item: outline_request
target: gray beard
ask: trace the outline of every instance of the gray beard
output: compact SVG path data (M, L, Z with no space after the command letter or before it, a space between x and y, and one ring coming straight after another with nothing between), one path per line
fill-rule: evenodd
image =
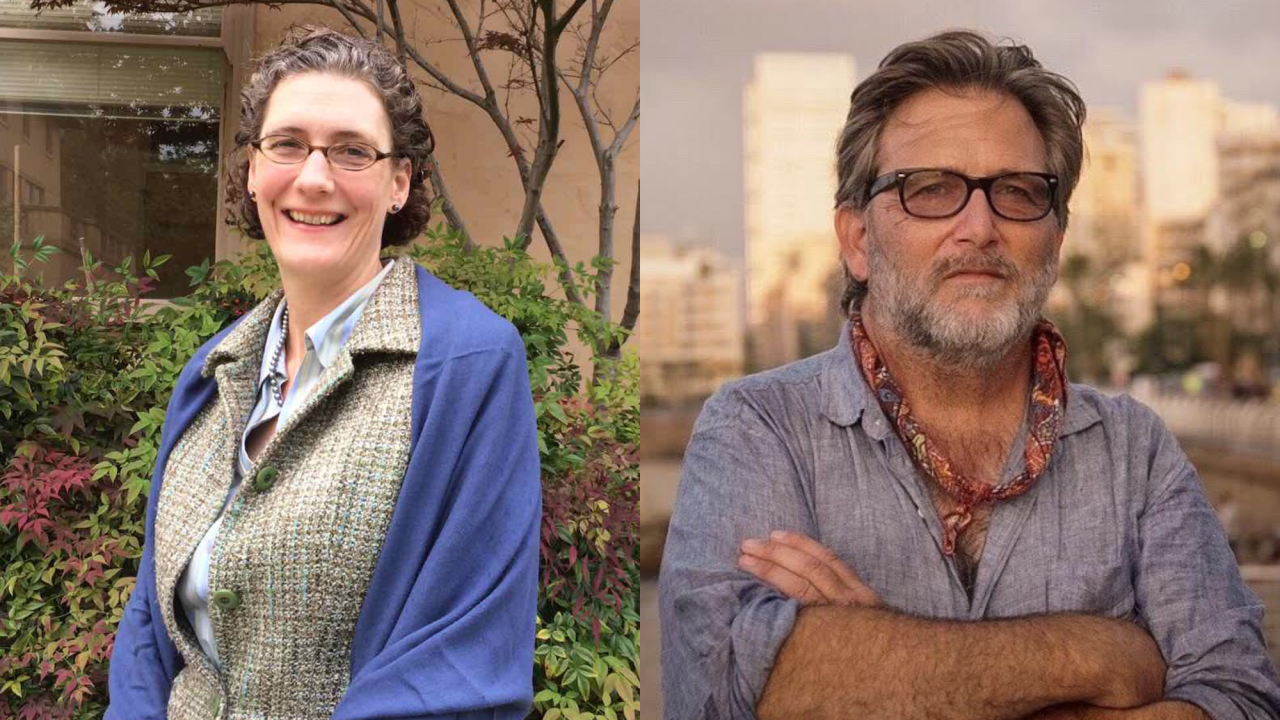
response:
M869 260L868 296L877 311L877 318L911 347L938 365L959 370L988 370L998 364L1016 344L1027 338L1038 320L1057 275L1056 263L1052 254L1026 279L1009 259L999 255L977 254L939 261L930 269L925 288L912 287L876 241L868 242ZM948 273L961 268L997 271L1019 288L1019 295L1011 302L997 306L982 320L972 321L951 313L935 299L935 293ZM966 290L970 298L990 295L990 288L976 287Z

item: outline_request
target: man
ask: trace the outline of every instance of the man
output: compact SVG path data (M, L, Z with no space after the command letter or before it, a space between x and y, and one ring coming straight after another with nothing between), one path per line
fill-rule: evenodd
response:
M1280 688L1260 635L1261 605L1244 585L1195 471L1159 419L1138 403L1065 382L1063 338L1039 315L1054 280L1070 197L1082 162L1084 104L1070 82L1043 69L1025 46L996 46L972 32L951 32L896 48L856 91L838 146L837 236L850 283L844 303L851 319L833 351L730 384L706 403L688 448L662 569L663 665L667 720L702 718L1128 718L1280 719Z

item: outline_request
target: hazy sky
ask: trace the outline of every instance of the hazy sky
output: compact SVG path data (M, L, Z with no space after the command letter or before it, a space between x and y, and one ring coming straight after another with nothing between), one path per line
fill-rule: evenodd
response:
M837 51L854 55L858 79L865 78L892 46L950 27L969 27L1027 43L1046 66L1074 80L1090 107L1111 106L1135 119L1139 84L1177 67L1218 83L1223 96L1231 100L1280 104L1280 0L1055 0L643 0L641 64L642 94L642 227L646 233L700 236L740 257L743 231L741 97L755 53L773 51Z

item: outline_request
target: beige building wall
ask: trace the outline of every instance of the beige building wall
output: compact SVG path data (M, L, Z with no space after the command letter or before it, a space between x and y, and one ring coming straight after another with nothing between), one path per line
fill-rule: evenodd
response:
M515 231L524 200L518 172L495 125L481 109L465 100L427 87L425 71L415 71L427 108L427 116L437 142L436 155L450 195L475 242L496 246ZM600 189L600 176L581 117L571 94L561 86L561 148L546 184L543 205L570 261L587 263L598 254ZM420 52L458 84L478 92L482 89L447 7L432 0L412 0L401 5L408 36ZM616 162L614 253L615 261L611 299L613 320L620 320L625 307L639 179L640 126L636 127ZM279 42L291 24L316 23L347 31L350 27L339 12L325 8L288 6L278 9L253 7L252 55L258 57ZM597 97L619 128L624 123L639 92L639 47L608 70ZM621 0L613 7L599 51L614 55L639 41L640 0ZM507 79L506 54L492 50L484 55L489 76L496 86ZM536 102L528 94L512 96L512 115L536 117ZM547 262L551 256L537 228L530 252ZM231 255L243 246L234 233L229 233L219 250ZM566 36L559 55L567 60L576 57L574 38ZM524 126L530 151L536 142L536 126ZM228 132L233 134L238 121L238 114L227 113ZM238 67L229 86L244 82ZM606 144L613 138L611 129L601 127ZM480 4L475 0L460 3L473 11ZM485 29L501 29L491 16ZM589 18L590 4L580 14Z

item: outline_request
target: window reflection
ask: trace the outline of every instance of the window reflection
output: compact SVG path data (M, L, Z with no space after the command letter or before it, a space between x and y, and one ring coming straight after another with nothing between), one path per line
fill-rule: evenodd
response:
M80 46L70 50L49 44L0 42L0 70L15 81L0 85L0 237L6 247L12 240L16 220L20 238L28 244L38 235L61 250L47 264L30 268L55 284L79 277L83 250L113 267L127 256L172 254L173 258L159 269L160 283L152 297L172 297L188 291L185 269L215 255L218 142L223 73L221 51L183 48Z

